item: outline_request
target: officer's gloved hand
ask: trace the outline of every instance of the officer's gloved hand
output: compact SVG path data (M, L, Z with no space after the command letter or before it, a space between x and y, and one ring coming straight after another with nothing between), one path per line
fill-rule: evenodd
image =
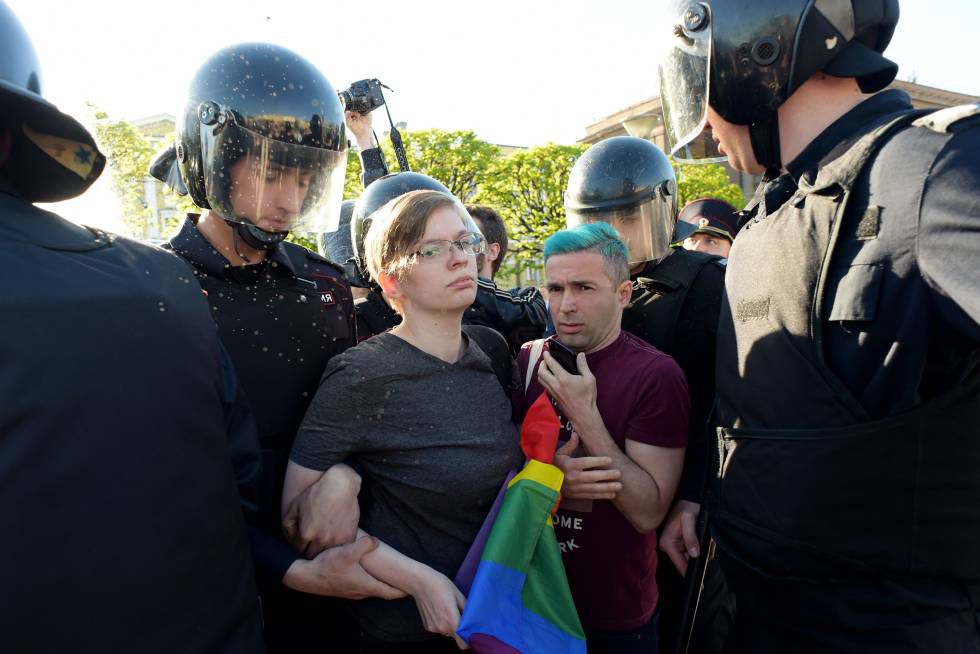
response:
M360 515L357 497L361 486L361 479L357 472L345 464L337 464L328 469L319 480L296 497L283 511L282 528L287 541L307 558L313 558L329 547L351 543L356 537Z

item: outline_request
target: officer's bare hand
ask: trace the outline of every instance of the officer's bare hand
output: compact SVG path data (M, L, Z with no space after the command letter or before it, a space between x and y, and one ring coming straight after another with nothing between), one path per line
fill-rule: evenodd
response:
M538 377L542 385L558 403L563 413L579 431L586 431L596 420L600 420L597 405L596 379L589 369L584 353L579 353L576 358L579 374L570 374L545 350L542 355L543 361L538 370Z
M312 560L297 560L288 569L283 579L283 584L294 590L311 594L357 600L369 597L378 597L389 600L407 596L404 592L380 581L366 572L360 563L361 557L377 548L378 542L373 537L365 536L353 543L325 550Z
M308 558L313 558L329 547L354 542L360 517L357 498L361 483L360 476L346 464L337 464L328 469L319 480L293 499L284 512L282 526L287 541L298 551Z
M357 112L349 111L345 111L345 120L347 127L354 136L358 146L362 150L378 147L373 130L373 121L371 113L364 115Z
M688 563L691 558L697 558L700 554L696 531L696 524L700 509L700 504L684 500L678 500L667 519L661 536L659 540L659 547L670 559L675 567L681 575L686 575Z
M562 496L570 499L613 500L622 488L620 480L621 474L619 470L609 468L612 462L611 458L603 456L593 457L573 457L580 444L579 435L573 431L570 440L555 453L554 463L565 475L561 490Z

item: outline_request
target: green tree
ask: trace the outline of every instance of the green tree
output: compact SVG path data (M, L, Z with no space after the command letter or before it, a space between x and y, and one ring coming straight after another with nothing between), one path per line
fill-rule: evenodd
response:
M96 136L101 149L106 155L111 173L115 192L120 201L123 214L122 218L130 236L140 239L147 237L149 229L148 221L154 213L147 203L145 183L149 178L148 174L149 164L156 152L154 145L129 122L111 120L107 112L95 109L94 114L96 122ZM169 204L176 208L176 216L166 219L165 224L160 225L160 234L166 235L174 232L183 215L188 212L200 212L189 196L179 196L159 182L157 188L161 205L158 210Z
M356 200L363 191L363 186L360 179L362 168L360 160L359 151L355 146L348 149L347 156L346 174L343 199L346 200L352 199Z
M436 129L401 132L410 169L431 176L444 184L453 194L464 202L468 202L474 197L490 166L499 158L500 152L496 146L480 139L471 131L445 131ZM385 139L382 145L389 167L393 170L397 169L397 161L390 140Z
M137 131L133 125L127 122L111 120L105 111L95 110L96 134L101 150L105 152L117 195L121 202L123 214L123 222L135 237L144 238L147 230L147 220L152 214L145 201L144 181L154 151L149 141Z
M731 182L724 167L717 164L694 164L682 165L675 162L674 166L678 182L678 209L684 207L688 202L700 198L708 197L723 200L740 209L744 206L745 202L744 194L739 186Z
M571 168L587 146L549 144L519 151L493 162L487 169L473 201L491 206L499 213L507 225L510 242L508 257L512 257L509 265L505 263L504 274L538 267L544 239L565 226L563 196Z

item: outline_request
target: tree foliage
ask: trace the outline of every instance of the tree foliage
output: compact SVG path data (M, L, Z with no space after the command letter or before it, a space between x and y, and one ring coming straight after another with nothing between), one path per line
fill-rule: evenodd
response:
M491 206L498 211L507 226L510 242L510 255L518 268L537 263L547 237L565 226L563 195L572 166L587 147L579 145L559 145L551 143L516 152L492 162L473 201Z
M465 202L470 201L475 195L489 168L499 157L499 148L477 137L473 131L445 131L436 129L401 132L410 170L428 175L443 183L456 197ZM393 170L397 170L397 162L391 140L385 139L382 145L389 167Z
M151 212L146 204L144 182L153 153L153 148L149 141L139 133L131 123L124 121L112 121L105 111L96 111L96 135L102 150L106 155L114 184L114 190L121 203L123 214L123 222L135 237L144 237Z
M696 199L708 197L723 200L740 209L744 206L745 202L744 194L739 186L731 182L724 167L717 164L696 164L682 165L674 163L677 176L678 196L678 209L682 208L689 202Z
M356 147L350 147L347 152L347 159L343 199L346 200L352 199L356 200L363 191L363 186L361 180L361 176L362 168L360 160L359 152Z
M101 150L106 154L115 192L120 201L123 223L126 227L129 236L139 239L146 239L151 231L149 221L154 214L146 196L146 183L151 179L148 174L149 165L157 150L150 140L129 122L111 120L107 112L95 110L96 135ZM185 212L200 212L189 196L178 196L161 183L154 182L157 191L158 213L168 207L174 209L175 216L163 220L163 224L156 226L162 237L173 233Z

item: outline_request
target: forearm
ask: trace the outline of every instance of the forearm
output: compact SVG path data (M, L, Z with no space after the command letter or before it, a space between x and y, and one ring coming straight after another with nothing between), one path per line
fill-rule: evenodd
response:
M326 471L317 471L300 466L291 461L287 464L287 471L285 477L281 500L281 510L284 517L287 513L290 506L302 493L315 484L326 474Z
M610 467L620 471L622 487L612 502L624 517L642 534L656 529L665 517L670 501L654 477L636 463L615 443L600 417L597 415L583 422L581 430L575 425L584 448L590 456L606 456L612 460Z
M365 555L361 559L361 565L368 573L377 579L409 594L415 589L420 574L426 566L421 563L402 554L382 541L378 541L378 547ZM358 529L358 539L368 535L363 530Z

